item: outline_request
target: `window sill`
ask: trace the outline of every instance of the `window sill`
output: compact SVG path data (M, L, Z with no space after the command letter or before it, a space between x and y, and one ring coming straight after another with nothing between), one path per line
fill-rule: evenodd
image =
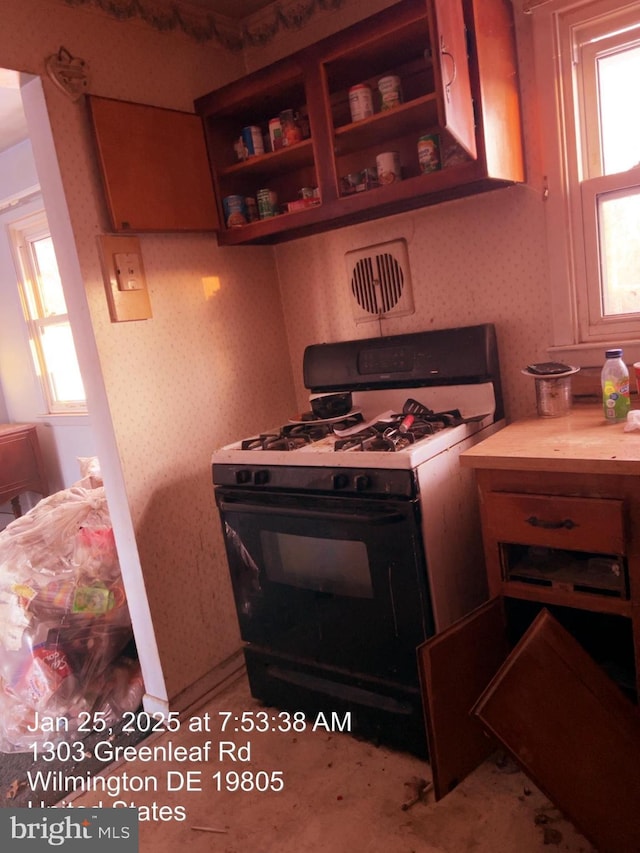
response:
M81 426L86 427L89 423L89 416L88 412L83 413L79 412L59 412L55 413L44 413L36 415L36 420L44 425L48 424L68 427Z
M618 341L556 346L549 347L547 352L556 360L579 367L601 367L605 359L605 350L620 346L623 350L623 360L629 367L635 362L640 362L640 341L636 340L616 342Z

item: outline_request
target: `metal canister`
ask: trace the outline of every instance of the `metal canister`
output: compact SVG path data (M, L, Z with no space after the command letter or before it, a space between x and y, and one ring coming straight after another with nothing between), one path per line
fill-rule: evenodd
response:
M400 158L398 152L385 152L380 154L376 158L376 166L379 184L383 186L396 182L402 179Z
M403 96L400 77L396 75L389 75L382 78L378 81L378 87L380 95L381 111L383 111L394 108L403 102Z
M258 191L257 196L257 205L260 219L266 219L277 215L277 196L275 192L268 188L263 188Z
M357 84L350 88L348 93L351 118L352 122L356 122L364 119L374 114L373 105L373 101L371 89L367 84Z
M421 173L430 173L441 169L439 137L437 134L428 134L420 137L418 141L418 160Z
M264 154L264 146L261 129L257 126L248 126L242 129L242 140L248 156L252 156Z
M227 227L238 227L247 224L247 213L245 199L242 195L231 195L223 198L223 206Z

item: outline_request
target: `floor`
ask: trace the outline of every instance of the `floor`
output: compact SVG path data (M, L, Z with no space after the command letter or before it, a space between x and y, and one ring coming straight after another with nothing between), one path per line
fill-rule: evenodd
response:
M440 802L434 802L432 792L407 807L416 791L430 781L430 765L414 757L360 741L346 734L310 729L298 717L291 720L293 732L232 732L243 724L261 728L263 707L251 698L245 678L237 679L203 707L190 711L180 722L180 731L157 733L133 748L138 757L111 765L104 783L113 793L84 793L72 801L71 806L137 805L140 817L140 853L183 850L206 853L423 853L531 853L545 849L573 853L595 853L590 845L511 761L497 753ZM268 709L269 721L278 722L277 710ZM141 748L147 749L155 760L150 761ZM229 725L223 731L229 711ZM166 754L171 748L174 761Z

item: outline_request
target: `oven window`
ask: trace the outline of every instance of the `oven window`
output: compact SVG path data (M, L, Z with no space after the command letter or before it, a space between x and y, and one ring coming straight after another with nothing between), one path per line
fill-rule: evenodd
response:
M373 592L366 545L363 541L320 538L264 530L260 532L265 571L270 580L288 585L332 594L362 598L373 598Z

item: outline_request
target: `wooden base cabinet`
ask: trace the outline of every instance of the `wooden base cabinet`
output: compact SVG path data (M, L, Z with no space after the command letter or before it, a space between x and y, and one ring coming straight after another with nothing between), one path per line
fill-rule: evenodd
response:
M535 610L534 604L545 605L573 615L573 621L597 658L601 644L603 664L610 659L610 668L625 689L640 696L640 567L640 483L637 477L620 474L562 473L483 469L477 471L486 565L490 595L503 598L511 604L511 612L523 614ZM620 638L611 644L609 637Z
M19 497L26 492L33 492L43 496L48 496L48 485L38 440L36 426L28 424L0 424L0 503L11 501L14 516L19 517L22 513Z
M637 806L640 796L640 712L637 703L640 692L640 479L629 474L517 469L516 461L496 455L497 468L479 467L477 473L490 601L419 647L418 657L436 799L444 796L499 745L506 748L521 767L601 853L635 853L637 846ZM485 443L494 447L503 439L498 435ZM487 465L488 450L483 460L470 463Z

